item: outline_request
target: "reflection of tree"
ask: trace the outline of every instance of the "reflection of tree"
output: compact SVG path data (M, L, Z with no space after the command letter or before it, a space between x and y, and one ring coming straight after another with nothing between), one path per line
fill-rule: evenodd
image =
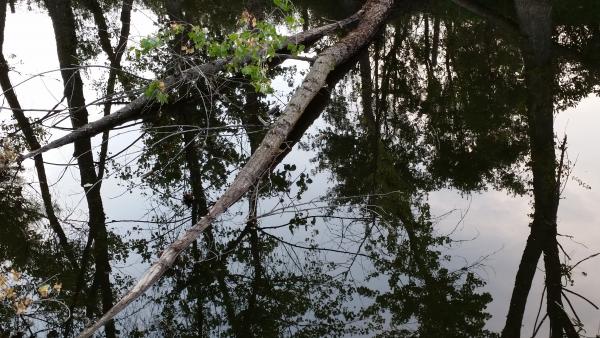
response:
M423 203L419 185L424 183L422 175L417 171L415 166L420 156L418 148L414 145L416 134L410 132L411 124L399 116L401 108L386 100L395 72L387 68L379 72L372 69L370 58L365 51L360 60L361 110L356 122L348 120L349 113L342 99L330 107L328 118L334 120L334 129L328 130L319 139L324 145L318 156L322 170L331 170L338 184L331 190L335 197L364 196L353 199L354 204L365 210L365 218L373 220L371 224L365 224L364 238L361 245L368 254L379 258L373 261L375 276L384 276L389 286L388 291L360 291L374 297L375 303L366 309L364 315L382 319L387 310L392 316L389 329L384 328L383 335L396 336L436 336L453 337L486 335L483 326L488 316L484 311L485 306L491 299L488 294L479 295L474 290L484 284L473 275L465 271L451 272L442 266L443 259L436 247L449 242L449 238L434 236L427 205ZM383 52L380 45L374 44L375 58ZM391 41L393 53L402 41ZM384 119L394 124L394 128L386 128ZM407 323L412 319L418 320L412 329ZM404 128L398 125L404 120ZM381 84L376 92L376 83Z
M527 297L540 255L544 253L545 276L547 311L550 322L552 337L563 337L563 331L570 337L578 337L562 305L561 261L559 257L557 237L557 214L560 190L560 184L557 178L557 166L555 152L553 122L553 91L555 87L551 85L555 78L551 55L552 43L551 36L552 28L550 3L541 0L529 2L515 1L522 33L528 37L523 47L523 56L525 67L525 76L528 93L528 116L531 163L533 178L534 212L531 230L518 271L506 325L502 335L509 337L519 336L522 317Z
M334 332L344 332L348 329L343 320L338 319L343 308L343 301L349 294L336 292L342 285L328 276L326 264L311 258L310 265L299 271L284 268L292 262L281 256L282 244L273 236L260 231L256 217L258 200L262 197L272 195L279 191L288 191L290 182L286 180L288 170L276 172L248 193L248 220L243 227L225 224L207 231L203 244L195 243L190 253L183 253L178 260L175 269L169 273L167 285L173 285L174 289L157 300L163 308L162 313L170 324L162 324L157 328L164 334L171 335L192 330L198 335L210 335L222 328L235 337L276 337L291 332L303 336L320 336ZM171 160L165 171L173 174L147 177L153 180L155 186L170 190L180 182L180 177L189 176L193 198L192 209L192 222L195 217L194 204L199 203L198 215L203 215L207 208L201 187L194 188L194 180L211 183L214 177L224 177L228 166L239 166L246 158L235 152L233 143L223 143L226 147L215 147L215 140L225 140L213 132L207 135L195 131L208 123L202 119L208 112L194 115L197 106L183 102L175 111L181 118L172 129L185 131L184 136L171 142L169 147L162 146L149 148L145 158L176 158L177 154L184 153L175 161ZM266 120L266 106L250 86L242 81L239 86L232 85L224 91L241 91L246 94L239 100L229 100L224 110L212 110L209 115L216 117L209 124L215 127L221 121L238 120L248 140L251 154L258 146L264 130L258 116ZM296 143L327 102L329 89L348 71L345 67L329 79L329 86L311 103L307 120L300 123L288 142L289 149ZM198 154L207 153L212 154L229 148L231 156L216 155L213 161L197 160ZM223 159L230 161L219 167L206 168L209 163L218 163ZM192 147L197 135L203 136L196 139L213 141ZM168 123L173 115L165 115L164 121ZM156 128L161 121L155 120L152 127ZM210 189L219 184L210 183Z
M160 313L139 335L156 333L168 336L279 336L283 335L318 336L366 331L359 318L387 322L389 326L373 324L385 336L483 336L489 295L476 290L484 283L468 270L449 271L440 247L451 244L449 237L436 235L426 200L428 192L446 186L467 192L492 186L516 193L526 192L522 171L530 151L535 205L531 234L515 286L505 336L518 336L526 299L540 254L545 251L549 313L553 333L572 328L559 306L562 301L556 231L557 183L552 124L553 103L560 107L573 105L590 92L598 76L597 60L598 28L592 25L566 25L553 28L546 15L527 14L535 28L512 20L508 6L497 11L462 0L450 3L428 3L401 9L360 60L360 72L333 92L337 79L331 78L286 142L286 149L270 164L273 170L299 140L327 103L329 108L324 120L332 126L317 137L315 150L320 169L331 171L336 180L331 197L358 196L330 209L347 217L345 207L351 205L361 214L353 220L363 228L352 249L354 260L370 257L374 275L369 281L386 280L387 289L354 288L351 279L332 278L334 264L318 254L322 248L296 246L256 219L261 199L289 193L295 188L289 180L295 166L288 165L255 184L245 196L247 220L238 224L219 223L181 255L153 296ZM101 287L102 312L112 305L111 283L122 283L110 269L111 255L125 257L133 249L150 262L180 230L198 221L235 173L257 149L267 130L269 106L264 96L258 95L240 74L197 84L196 91L180 90L177 99L143 122L141 158L134 165L119 163L107 154L108 130L96 164L89 139L78 140L75 150L89 213L89 238L70 249L65 235L41 185L47 216L64 252L82 256L72 274L64 272L71 308L76 315L64 330L68 334L79 327L83 310L90 318L100 314L94 288ZM124 75L120 63L127 38L131 1L45 1L55 26L59 56L72 125L81 126L88 119L80 71L69 67L82 65L96 53L104 52L111 68L102 96L112 97L120 84L125 89L146 85ZM109 160L133 189L141 182L154 205L167 208L147 223L157 227L138 232L133 238L120 238L108 232L99 189ZM235 26L236 15L244 10L258 18L271 11L271 1L159 1L144 1L164 25L180 21L204 24L214 36L224 36ZM8 220L26 215L25 220L0 229L0 247L7 258L19 250L31 257L18 263L39 269L38 277L64 270L48 260L64 261L56 247L42 247L46 239L24 232L36 212L18 207L20 192L10 187L8 209L0 211ZM300 1L308 6L299 13L313 24L321 17L338 17L358 4L317 1ZM137 67L164 75L175 74L185 65L183 56L175 53L147 59ZM30 149L39 148L32 129L10 92L5 93ZM308 216L297 215L290 223L291 230L320 229L321 223L307 224ZM120 10L121 29L115 35L102 10ZM91 42L86 32L74 28L93 22L100 38ZM367 297L373 304L357 310L348 305L358 298ZM179 51L186 38L182 33L169 49ZM41 156L35 162L40 181L45 181ZM287 250L306 249L301 258L287 257ZM102 101L103 115L111 113L113 100ZM352 98L362 105L356 114L347 107ZM10 86L7 66L1 79L4 91ZM297 260L307 263L308 268L286 268ZM575 78L569 86L562 86L567 72ZM361 91L349 89L359 75ZM300 176L299 191L306 189L306 176ZM116 335L116 326L108 325L106 335ZM457 12L455 3L476 14ZM281 69L273 69L269 76L282 75ZM319 236L310 233L309 243ZM113 49L110 40L119 41ZM202 62L206 55L195 55Z
M528 137L531 160L529 164L533 178L534 213L529 237L518 270L505 326L502 333L504 337L520 337L523 314L540 255L544 252L545 282L547 315L550 319L550 331L552 337L563 337L563 332L570 337L579 336L563 306L562 266L559 256L559 244L557 240L557 214L560 195L561 177L563 163L557 163L554 140L553 115L556 104L559 109L572 105L591 91L597 77L595 67L584 69L572 66L577 64L590 66L585 50L594 43L587 42L578 44L583 51L574 51L563 44L572 42L574 31L582 32L588 29L583 27L572 28L562 27L558 30L562 43L554 42L553 36L552 7L548 1L525 1L515 0L517 18L516 22L499 14L493 10L476 4L470 1L454 1L459 5L487 19L509 33L520 42L527 97L527 111ZM558 79L564 78L560 72L570 72L569 77L576 81L567 84ZM559 55L566 62L558 69L552 54ZM570 310L575 311L572 306L569 301ZM593 33L590 40L594 40Z
M401 140L390 145L399 156L405 156L413 171L423 166L414 176L422 180L421 185L429 189L449 185L466 191L480 189L488 184L520 193L524 191L523 182L515 173L527 150L522 108L524 100L517 75L521 66L517 49L490 32L489 26L478 20L467 20L462 17L445 17L443 11L440 17L416 16L412 13L395 18L394 25L378 43L380 47L373 52L373 86L372 109L383 130Z
M4 56L3 50L4 40L4 33L7 5L6 1L0 1L0 83L18 126L23 135L30 150L39 148L40 146L36 133L30 122L26 116L11 83L9 75L9 66ZM61 245L72 267L77 266L73 252L66 235L55 213L52 199L48 185L46 172L42 155L34 157L36 171L39 182L40 190L48 222L58 238Z
M83 257L84 263L87 259L87 251L91 250L95 265L94 278L88 294L88 317L97 312L95 304L96 294L95 289L100 289L103 313L113 306L113 294L110 278L109 234L106 226L104 209L100 190L106 154L106 148L101 151L101 164L97 173L93 155L90 138L84 138L74 143L74 156L77 160L80 175L81 185L84 189L89 217L89 237L88 244L92 243L91 248L87 245ZM78 57L78 38L76 34L76 21L70 1L45 1L53 25L57 49L57 53L64 85L64 96L68 104L71 123L75 129L88 123L88 113L83 91L83 84L79 70L80 61ZM114 89L116 75L115 71L120 68L120 59L124 51L127 34L114 52L105 39L101 39L101 44L108 54L113 68L109 80L107 92L111 96ZM105 327L105 331L108 338L116 336L115 322L111 321ZM124 31L128 31L130 5L126 2L123 21ZM106 31L106 25L102 25L101 14L96 12L95 19L99 29ZM110 113L110 105L105 105L105 114ZM86 266L81 266L81 277ZM108 141L108 135L103 138Z
M69 283L68 266L65 270L64 248L47 239L48 234L43 223L44 216L41 212L41 206L37 205L32 196L28 193L18 168L11 166L10 156L14 156L13 146L20 141L7 136L0 141L0 307L0 336L16 335L41 329L47 330L58 329L66 317L64 308L56 303L34 302L37 298L37 286L47 282L55 276L59 275L61 280ZM44 320L44 327L39 326L39 320ZM17 311L22 311L19 316Z
M38 256L32 252L38 250L36 242L41 239L30 228L31 224L40 218L37 206L34 204L23 195L23 188L21 180L14 171L4 167L4 163L0 165L0 214L2 225L0 228L0 249L2 258L8 260L13 261L18 268L22 268L33 262L28 257ZM3 161L4 149L0 151L0 161Z

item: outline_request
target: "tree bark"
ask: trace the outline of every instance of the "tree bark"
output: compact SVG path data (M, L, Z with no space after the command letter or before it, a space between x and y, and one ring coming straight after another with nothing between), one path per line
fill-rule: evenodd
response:
M365 14L363 18L355 29L333 46L327 49L318 57L301 85L294 93L282 115L268 132L258 149L250 158L248 162L240 171L238 175L225 192L209 210L208 214L165 250L157 262L150 267L133 288L111 309L99 320L81 333L79 337L89 337L99 328L125 308L129 304L140 296L160 278L173 263L178 255L209 227L211 223L244 195L269 169L273 160L284 151L287 137L303 114L308 105L326 83L327 78L334 68L348 60L370 41L389 14L393 4L393 0L369 0L363 8Z

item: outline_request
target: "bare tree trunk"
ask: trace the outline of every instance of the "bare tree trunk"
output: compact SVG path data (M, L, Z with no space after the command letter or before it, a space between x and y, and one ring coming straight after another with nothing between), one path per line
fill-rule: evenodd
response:
M74 156L77 160L80 174L81 184L85 192L89 215L89 228L94 240L94 246L93 250L96 269L95 278L100 284L102 299L103 310L106 311L112 307L113 297L110 282L110 267L108 251L108 242L103 203L101 198L91 145L91 139L89 137L79 139L74 142ZM46 0L46 5L53 24L57 48L57 53L64 85L64 93L69 106L71 122L74 128L79 128L88 123L88 117L83 90L83 85L78 68L77 49L77 39L75 31L75 22L71 4L69 0ZM111 320L106 323L105 332L108 337L116 337L115 322Z
M101 45L110 62L110 67L106 89L106 98L103 109L104 116L110 115L112 107L112 98L115 93L115 88L117 76L119 76L122 84L129 91L129 82L122 72L121 60L126 48L130 30L131 12L133 0L123 0L120 19L121 25L117 46L113 49L110 43L110 36L108 32L108 28L101 8L99 4L96 0L87 0L83 2L90 10L93 14L97 27ZM110 130L105 130L102 136L102 140L98 163L98 184L100 184L105 172Z
M340 41L326 50L318 57L301 85L294 93L282 115L269 131L258 148L226 191L209 210L208 214L163 252L159 259L142 277L134 288L127 294L97 322L83 331L79 337L89 337L100 327L120 312L130 303L141 295L158 280L173 263L177 256L210 226L212 222L236 202L260 179L271 166L272 161L287 148L285 141L308 105L326 83L328 75L338 66L348 60L370 41L389 14L393 4L393 0L370 0L363 6L365 15L356 28Z
M437 67L438 61L439 48L440 36L440 20L437 16L432 20L434 20L433 37L433 42L431 54L431 63L433 68Z
M520 337L521 327L528 296L537 267L538 262L542 252L542 244L533 231L528 237L524 251L517 272L509 306L509 310L506 318L505 325L502 331L502 337L507 338L516 338Z
M531 166L533 177L535 208L531 230L517 273L502 337L509 338L519 338L523 316L528 296L539 259L543 251L546 271L547 301L547 309L551 327L551 337L563 337L563 330L569 338L579 336L562 306L560 261L558 251L556 215L559 201L559 188L556 176L556 156L554 150L553 111L553 91L554 74L552 60L552 50L565 53L565 49L559 44L552 42L551 3L546 0L514 0L518 19L517 23L471 0L451 0L456 4L488 20L505 31L522 43L523 58L525 65L525 76L529 94L528 111L529 134L531 153ZM578 56L566 55L571 59Z

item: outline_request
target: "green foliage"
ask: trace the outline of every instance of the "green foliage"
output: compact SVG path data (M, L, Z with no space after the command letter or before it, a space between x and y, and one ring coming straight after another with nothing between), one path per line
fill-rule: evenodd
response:
M274 4L278 7L285 12L287 12L291 10L292 5L290 0L273 0Z
M146 88L145 92L145 96L155 98L159 103L164 104L168 102L168 95L166 92L165 84L161 81L156 80L151 82L149 86Z
M266 64L276 56L278 50L286 47L293 56L303 52L303 46L290 43L286 43L286 38L277 32L276 25L266 20L258 20L245 10L238 19L236 31L225 36L221 39L216 39L210 36L208 28L195 25L187 26L177 23L172 25L167 29L153 36L142 39L139 48L133 48L136 59L158 51L167 44L183 34L189 39L188 43L181 46L181 53L192 57L198 54L205 55L212 59L225 58L229 60L226 68L229 73L241 73L249 77L253 87L260 93L271 93L272 89L267 74ZM293 5L290 0L274 0L274 4L284 15L283 22L288 30L293 30L303 23L302 19L293 15ZM159 83L155 81L150 84L145 92L146 97L155 97L162 105L168 101L168 95L165 89L159 87Z

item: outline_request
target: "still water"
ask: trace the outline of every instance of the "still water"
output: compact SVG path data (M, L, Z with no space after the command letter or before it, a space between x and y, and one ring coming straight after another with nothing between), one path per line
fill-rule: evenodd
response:
M547 299L562 302L558 316L582 337L600 335L598 252L600 248L599 171L600 117L600 8L594 1L522 1L489 3L441 1L399 1L385 26L368 47L332 75L288 140L293 149L275 161L270 172L182 255L160 281L97 334L110 337L480 337L550 335ZM258 93L243 74L228 72L200 81L176 100L90 140L91 151L81 153L70 144L44 153L44 161L16 161L17 153L26 153L33 138L43 145L64 135L73 128L118 110L143 92L152 81L209 59L204 53L181 48L188 42L175 39L164 49L137 59L134 52L142 39L177 25L198 24L211 38L220 39L239 28L239 18L250 16L274 24L283 35L292 34L281 22L282 14L270 1L51 0L0 2L7 9L2 49L3 90L0 171L0 337L44 337L73 336L113 306L171 242L199 219L232 181L277 117L276 108L282 109L311 66L309 61L343 34L343 29L306 48L303 58L271 66L266 76L272 80L273 93ZM297 30L310 29L347 17L360 8L362 1L303 1L293 1L292 16L303 19ZM5 86L7 74L31 127L28 138ZM81 67L65 70L64 61ZM40 166L48 178L40 178Z

